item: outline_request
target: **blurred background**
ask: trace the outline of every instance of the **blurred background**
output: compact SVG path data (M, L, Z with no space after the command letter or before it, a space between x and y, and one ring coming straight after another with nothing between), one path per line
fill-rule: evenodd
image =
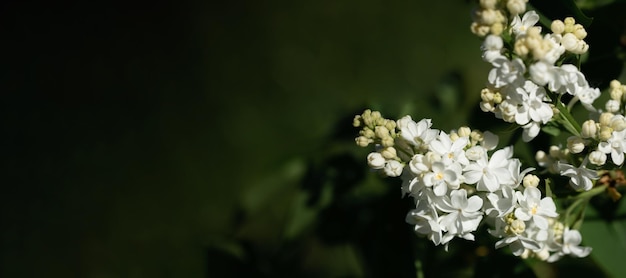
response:
M437 128L447 130L471 123L482 130L501 124L476 110L480 92L490 66L480 59L480 40L469 32L473 4L466 1L229 1L215 2L185 0L176 2L70 1L63 3L40 1L9 1L2 4L3 55L2 96L0 103L2 174L4 180L0 194L0 277L239 277L247 274L262 277L394 277L481 275L480 265L491 266L490 274L529 275L529 267L510 256L492 255L490 242L459 242L449 254L416 237L404 219L412 201L402 197L396 180L383 180L366 169L365 151L354 146L352 118L366 108L380 109L390 119L409 113L416 119L431 117ZM556 273L559 269L545 268L546 273Z

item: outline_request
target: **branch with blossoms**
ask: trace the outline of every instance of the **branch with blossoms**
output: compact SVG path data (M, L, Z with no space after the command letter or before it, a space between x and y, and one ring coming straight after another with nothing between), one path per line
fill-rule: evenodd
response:
M413 120L410 115L394 120L384 118L380 112L367 110L354 118L354 126L362 128L355 142L362 147L374 146L375 150L366 157L369 167L389 177L399 177L402 181L401 191L415 200L415 208L407 213L406 222L413 225L416 233L447 249L455 237L473 241L481 225L487 225L489 234L493 236L496 248L509 247L513 254L524 258L533 257L552 263L564 256L585 257L591 252L591 247L581 247L582 237L578 230L583 221L585 206L593 196L608 193L615 201L621 197L614 186L625 182L620 167L624 163L626 150L626 122L625 115L626 86L615 80L610 83L610 99L600 108L596 108L600 90L591 86L580 69L581 56L590 48L584 40L587 35L585 28L571 17L552 21L548 31L537 25L541 17L533 10L527 11L525 0L480 0L470 30L482 39L482 59L493 66L487 77L487 85L481 92L480 110L522 129L522 140L529 143L543 130L551 135L556 130L570 133L564 148L557 146L536 153L535 158L542 169L524 168L520 160L513 157L513 146L498 148L498 136L491 132L462 127L448 132L433 128L431 119ZM555 176L566 177L573 192L560 196L552 189L568 185L555 183ZM588 119L580 123L571 115L572 107L582 105L588 112ZM555 200L566 199L570 205L558 210Z

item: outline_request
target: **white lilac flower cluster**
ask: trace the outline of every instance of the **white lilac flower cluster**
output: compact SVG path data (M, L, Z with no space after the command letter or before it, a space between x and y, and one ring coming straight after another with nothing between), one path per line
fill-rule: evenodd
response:
M491 63L493 67L489 73L487 87L482 90L480 107L483 111L494 113L497 118L519 125L524 129L523 140L527 142L537 136L542 126L551 121L558 110L557 103L563 94L568 94L581 103L590 111L595 111L592 104L600 95L599 89L591 87L583 75L575 65L561 63L567 55L585 54L589 46L583 40L587 34L582 25L576 24L573 18L567 18L564 22L556 19L552 24L552 33L541 35L541 27L535 25L539 20L539 15L534 11L528 11L521 17L515 15L506 29L508 42L503 40L503 35L486 35L482 47L483 52L482 57L484 61Z
M565 144L551 146L547 152L540 151L535 154L538 165L546 170L531 175L532 168L522 169L522 163L514 157L512 147L497 149L498 137L490 132L480 132L465 126L447 133L433 128L430 118L415 122L409 115L396 121L383 118L379 112L367 110L354 118L354 126L362 128L355 142L363 148L373 144L376 150L367 156L368 166L390 177L399 177L403 180L402 191L415 200L415 208L408 213L406 221L415 227L416 233L425 236L435 244L447 247L454 237L473 241L482 224L486 224L488 233L496 238L495 248L509 246L513 254L524 258L530 256L551 262L565 255L585 257L592 248L579 246L583 238L577 230L583 222L585 204L594 196L606 192L614 201L621 197L614 184L626 184L621 167L626 159L626 86L614 79L609 85L610 98L602 108L595 108L594 103L600 95L600 89L591 87L579 67L581 57L590 47L584 40L587 35L585 28L570 17L552 21L549 32L544 34L538 24L540 17L534 10L526 11L526 0L479 0L480 7L475 12L471 30L483 39L481 57L493 67L488 74L487 85L481 92L480 109L523 129L522 140L529 143L543 130L557 129L571 133ZM589 118L580 125L569 112L579 102L589 113ZM561 213L557 212L556 201L560 197L567 198L571 204ZM561 196L553 196L550 183L555 180ZM558 175L569 181L570 190L557 180Z
M414 199L416 207L407 214L406 221L414 227L416 233L425 236L435 244L447 246L453 238L473 239L482 222L490 225L489 233L498 239L495 248L509 246L514 255L525 257L531 256L553 262L565 254L584 258L591 251L591 247L580 247L581 235L577 230L571 229L559 221L555 203L551 197L543 196L538 186L541 181L537 176L529 173L533 168L522 169L520 160L513 158L513 147L497 149L498 137L490 132L480 132L464 126L448 133L432 128L431 119L423 119L417 122L406 116L396 121L383 118L379 112L367 110L354 118L354 126L361 127L360 136L356 138L357 144L363 147L373 144L376 150L367 156L368 165L387 176L399 177L403 180L402 191Z

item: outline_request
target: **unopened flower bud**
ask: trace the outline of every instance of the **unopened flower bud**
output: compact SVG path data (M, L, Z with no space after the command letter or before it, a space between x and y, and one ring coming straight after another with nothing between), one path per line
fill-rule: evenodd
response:
M536 175L532 174L527 174L523 179L523 183L522 183L524 187L537 187L539 184L540 180Z
M576 49L579 40L574 34L570 33L567 33L563 35L563 36L560 43L566 50L571 51L575 49Z
M374 138L375 136L375 135L374 131L369 128L365 127L364 129L360 131L360 134L365 137L368 138Z
M564 32L565 28L563 21L559 20L553 20L551 26L551 31L556 34L561 34Z
M476 161L484 157L485 153L485 149L481 146L475 146L466 150L465 154L468 160Z
M485 9L495 9L498 1L496 0L480 0L479 2L481 7Z
M619 111L620 109L620 101L618 100L611 99L606 102L605 109L609 112L610 112L614 113Z
M486 102L489 102L493 100L494 93L490 90L487 88L483 88L481 91L481 99Z
M593 138L596 136L597 128L596 122L592 120L588 120L584 122L583 121L581 134L582 138Z
M514 234L518 234L518 235L524 232L525 230L525 222L519 219L514 219L516 220L513 220L509 227L510 228L509 230Z
M483 135L480 131L476 130L472 131L471 130L470 136L471 140L475 141L480 142L484 139Z
M621 84L617 79L616 81L615 79L610 82L610 89L613 90L619 90L621 88Z
M360 127L361 125L361 115L356 115L353 120L353 126L356 127Z
M384 138L389 137L389 131L386 127L382 126L376 126L375 129L375 133L376 137L383 139Z
M573 153L579 153L583 151L585 147L585 140L577 136L572 136L567 139L567 146L570 152Z
M460 137L467 137L471 135L471 129L469 127L463 126L465 127L460 127L457 132Z
M587 33L583 26L580 24L575 24L573 33L577 38L581 40L585 38L587 35Z
M501 35L504 29L503 23L497 22L493 24L492 23L490 30L491 34L494 35L498 36Z
M540 249L539 251L535 251L534 254L536 258L542 261L546 261L550 256L550 254L549 249L544 247L545 248Z
M549 149L549 155L554 158L560 158L561 156L561 150L558 146L552 145Z
M607 141L610 137L611 139L612 135L613 129L609 126L602 126L599 133L598 139L601 141Z
M384 147L390 147L394 145L394 139L390 136L386 137L381 140L381 145Z
M524 13L526 10L526 4L527 0L511 0L507 1L507 8L509 12L513 15L516 15Z
M371 143L374 141L364 136L360 136L356 138L355 137L355 141L358 146L362 147L366 147Z
M605 112L601 114L599 118L599 122L601 126L606 126L610 125L610 121L611 121L614 115L613 113L612 113Z
M590 163L595 164L593 165L601 166L605 164L606 163L607 155L604 153L597 150L595 150L590 153L588 158Z
M493 102L497 104L501 103L502 101L502 94L501 96L500 92L496 92L495 94L494 92L493 98Z
M565 33L566 32L572 32L575 24L575 19L572 17L566 17L564 20L564 24L566 27ZM570 30L567 29L570 28Z
M371 152L367 157L367 161L369 166L373 169L382 169L384 166L386 161L385 158L380 154L382 153L375 152Z
M393 147L386 147L380 152L384 158L389 160L393 159L397 157L396 149Z
M386 162L383 169L385 174L390 177L396 177L401 175L403 169L403 165L398 161L394 160L391 160Z
M618 88L619 89L611 89L610 92L610 96L611 100L621 100L622 96L623 96L623 92Z

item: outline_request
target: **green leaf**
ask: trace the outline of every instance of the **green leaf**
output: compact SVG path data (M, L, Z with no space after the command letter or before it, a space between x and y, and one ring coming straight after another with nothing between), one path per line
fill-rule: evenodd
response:
M546 125L542 127L542 131L547 134L554 136L558 136L560 134L560 130L557 126L551 125Z
M622 254L626 253L626 233L623 232L626 230L626 220L608 222L604 221L591 221L588 219L582 226L580 230L583 237L583 245L593 247L591 255L599 265L601 265L612 277L619 277L626 272L626 265L622 256L616 256L616 254ZM590 215L597 214L594 208L588 207Z

